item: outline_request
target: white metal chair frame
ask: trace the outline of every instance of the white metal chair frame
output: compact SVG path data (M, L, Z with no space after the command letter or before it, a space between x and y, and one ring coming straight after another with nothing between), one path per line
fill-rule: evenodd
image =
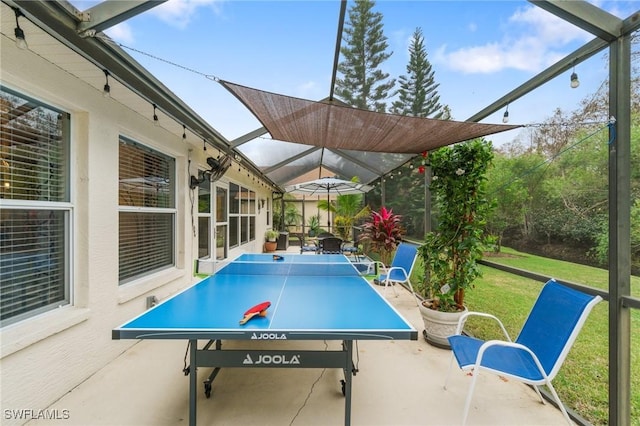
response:
M473 371L473 377L465 403L462 424L466 423L473 393L480 371L485 371L532 385L543 405L545 402L537 386L543 385L547 386L566 420L571 426L572 422L567 412L551 382L558 372L593 307L603 299L599 296L590 296L576 290L563 286L552 279L546 283L529 315L516 342L512 341L501 321L493 315L479 312L467 312L459 319L456 334L448 338L452 348L452 357L444 388L446 389L455 359L463 371L469 370ZM544 296L545 291L552 292L558 290L562 299L571 301L572 295L579 299L572 308L578 316L574 322L566 321L565 328L570 334L563 340L559 337L556 348L562 348L558 354L543 353L545 336L539 336L536 332L544 321L538 321L538 317L545 316L544 304L559 299L558 294L554 297ZM493 319L498 323L507 341L491 340L484 342L469 336L463 336L462 332L466 321L470 316L478 316ZM524 364L533 362L536 368L526 367L510 368L510 372L501 370L499 366L507 363L511 359L516 359ZM531 345L520 343L528 340L535 343L537 350L532 350ZM472 355L477 346L478 347L474 362ZM464 353L458 356L457 349ZM530 320L533 325L528 327Z
M382 261L374 261L374 267L380 267L385 273L379 273L378 280L385 285L385 296L389 286L391 286L396 297L399 297L394 285L396 283L407 283L411 292L415 299L417 307L419 302L411 284L410 277L417 259L417 246L403 242L398 245L394 257L390 266L386 266ZM413 255L407 270L407 259L403 256L409 256Z

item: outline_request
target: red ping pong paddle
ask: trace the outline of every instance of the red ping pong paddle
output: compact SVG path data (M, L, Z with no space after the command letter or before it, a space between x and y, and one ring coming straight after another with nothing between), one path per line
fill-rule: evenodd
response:
M238 322L242 325L244 324L252 318L257 315L266 316L266 311L271 305L270 301L266 301L252 307L246 311L243 318Z

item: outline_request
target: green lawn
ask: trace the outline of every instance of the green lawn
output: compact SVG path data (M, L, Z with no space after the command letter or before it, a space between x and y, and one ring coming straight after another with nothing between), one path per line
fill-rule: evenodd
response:
M608 421L608 302L602 302L594 308L553 384L564 404L595 425L606 425ZM466 301L470 310L492 313L501 319L511 336L515 338L540 290L542 283L487 267L483 267L483 277L475 281L475 288L467 292ZM503 256L485 258L491 261L573 282L603 289L608 288L608 272L601 269L555 260L504 249ZM640 311L632 309L631 316L631 414L632 424L640 424ZM494 324L480 319L475 319L467 324L468 331L483 339L500 338L500 332ZM632 276L632 295L640 296L640 278ZM419 283L420 272L416 271L414 283ZM421 265L417 265L416 269L421 269Z
M530 271L560 279L601 289L608 289L608 270L556 260L519 252L515 250L507 248L503 248L499 257L489 256L484 258L486 260ZM640 297L640 277L631 276L631 292L633 296Z

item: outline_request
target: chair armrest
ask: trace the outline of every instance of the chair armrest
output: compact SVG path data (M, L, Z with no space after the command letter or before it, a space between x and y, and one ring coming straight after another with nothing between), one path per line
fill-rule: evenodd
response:
M385 270L386 272L387 267L383 262L379 261L373 261L372 263L374 268L374 272L377 269L378 271ZM378 268L379 266L381 269ZM379 273L378 276L380 275Z
M397 270L401 271L404 277L404 280L407 280L408 276L408 275L405 269L401 267L399 267L395 266L397 267L392 267L386 270L387 279L388 281L392 272L392 271Z
M495 316L491 314L481 312L469 311L461 316L459 319L455 334L460 335L468 318L472 316L476 316L481 317L493 319L497 322L509 343L512 341L502 322Z
M531 356L535 363L539 371L546 380L548 377L538 358L534 352L529 348L519 343L509 341L495 340L490 340L483 343L478 351L475 364L476 367L480 367L482 360L485 351L492 347L501 346L513 348L522 350L526 352Z
M379 261L373 261L374 266L380 265L383 269L386 269L387 267L383 262Z

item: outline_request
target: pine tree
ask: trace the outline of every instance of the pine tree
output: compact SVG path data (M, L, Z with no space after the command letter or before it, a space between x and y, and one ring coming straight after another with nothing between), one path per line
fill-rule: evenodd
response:
M435 76L431 65L428 60L421 28L416 28L409 47L410 58L406 68L407 74L399 77L400 87L397 92L398 97L393 103L390 111L394 114L441 119L451 119L450 109L440 104L437 89L440 85L435 82ZM386 181L386 192L393 195L387 204L404 215L408 235L422 238L425 227L424 220L425 204L424 200L425 194L424 165L426 159L418 155L410 162L399 168L396 177Z
M342 74L343 78L336 78L336 94L345 102L360 109L372 110L385 113L386 107L385 100L391 96L390 92L395 87L395 79L389 79L389 73L383 72L380 68L381 64L391 56L393 52L387 53L388 44L383 32L382 13L371 11L375 5L374 0L357 0L348 12L349 20L345 25L341 53L345 59L338 64L338 72Z
M440 85L435 82L435 74L427 57L427 53L424 44L424 38L421 28L416 28L409 49L410 57L406 68L407 74L399 77L400 87L398 91L398 99L392 103L391 113L418 117L439 118L449 119L447 109L440 104L437 89Z

